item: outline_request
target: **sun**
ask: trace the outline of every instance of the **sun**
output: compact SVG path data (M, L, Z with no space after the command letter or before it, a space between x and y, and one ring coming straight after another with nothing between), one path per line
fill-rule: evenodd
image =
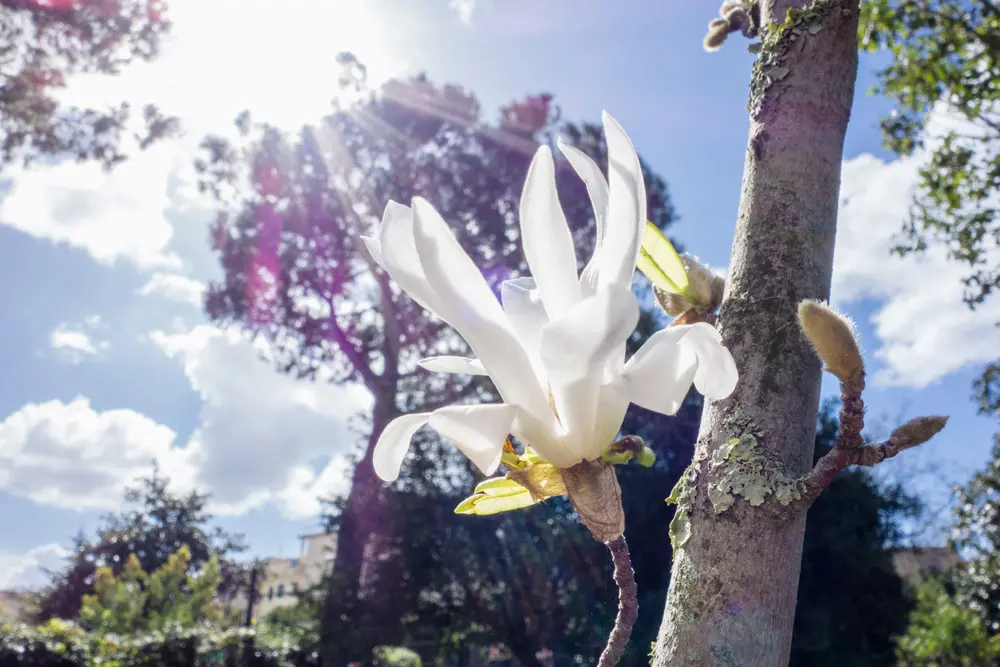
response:
M385 9L371 0L170 0L167 14L172 26L158 57L148 63L135 62L125 67L119 76L80 76L66 90L66 101L91 107L126 100L136 106L153 102L166 113L180 117L188 127L212 131L231 126L234 118L245 109L256 119L292 131L327 114L337 90L338 53L349 50L366 66L369 85L376 86L406 69L384 34Z
M381 37L380 25L384 19L370 0L173 0L178 6L177 28L178 56L205 67L201 91L225 106L237 101L259 118L278 125L297 126L320 117L330 109L330 102L336 91L337 53L349 50L367 67L370 83L377 85L403 68L394 59L389 43ZM187 35L191 34L190 51L184 52Z

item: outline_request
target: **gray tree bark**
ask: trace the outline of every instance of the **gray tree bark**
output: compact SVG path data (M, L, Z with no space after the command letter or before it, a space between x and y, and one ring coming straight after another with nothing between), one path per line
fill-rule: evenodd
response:
M674 666L779 667L789 659L807 506L800 502L801 478L811 467L820 382L820 363L796 323L797 306L802 299L827 299L831 280L843 144L854 92L857 64L858 0L764 0L761 7L763 45L751 79L751 121L741 199L725 297L717 324L741 374L732 397L706 405L694 460L672 497L677 500L678 514L670 529L675 542L670 588L653 660L654 667Z

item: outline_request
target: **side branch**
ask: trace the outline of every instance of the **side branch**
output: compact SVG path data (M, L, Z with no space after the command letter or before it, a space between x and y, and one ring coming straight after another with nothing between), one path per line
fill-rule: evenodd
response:
M638 614L637 586L635 580L628 547L624 535L606 543L612 557L614 568L614 578L619 590L619 605L615 625L609 637L607 645L600 657L598 667L614 667L620 660L624 652Z
M811 471L800 480L801 498L792 505L797 509L807 509L840 471L851 465L871 467L895 456L905 450L922 444L939 432L946 424L948 417L929 416L914 419L895 430L888 440L882 443L856 448L843 446L839 438L836 446L819 460Z
M806 300L799 305L799 325L828 370L841 380L841 406L838 436L834 447L817 462L812 470L796 482L800 497L787 507L794 512L806 510L832 481L837 473L851 465L874 466L904 450L924 443L945 427L948 417L922 417L911 420L894 431L886 442L865 447L862 433L864 426L864 407L865 369L853 325L848 319L832 310L823 303Z

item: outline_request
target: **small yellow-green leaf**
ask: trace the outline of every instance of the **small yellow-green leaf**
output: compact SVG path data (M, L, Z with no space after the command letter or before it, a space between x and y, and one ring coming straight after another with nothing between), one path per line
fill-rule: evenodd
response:
M520 490L512 493L504 487L499 494L488 493L478 493L466 499L456 507L455 513L485 516L529 507L540 501L533 499L529 490L514 484Z
M654 451L646 445L643 448L635 458L636 462L643 467L652 467L656 461L656 455Z
M525 490L523 486L512 480L504 477L498 477L485 480L477 485L474 490L474 494L483 494L493 496L506 496L515 494Z
M647 221L637 264L637 268L645 274L655 286L668 292L688 295L688 276L680 257L673 245L661 231L651 222Z

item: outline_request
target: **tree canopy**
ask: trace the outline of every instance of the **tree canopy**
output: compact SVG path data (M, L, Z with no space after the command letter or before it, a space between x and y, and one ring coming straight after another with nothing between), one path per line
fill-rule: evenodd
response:
M168 480L154 471L153 475L142 479L125 494L126 510L104 516L94 540L82 535L77 537L71 562L65 570L54 573L52 584L43 592L39 605L39 617L43 620L51 618L74 619L79 617L85 596L93 594L100 577L121 576L127 567L139 567L133 574L156 572L169 563L181 547L185 548L184 557L191 568L200 569L215 559L218 563L220 581L216 592L223 599L229 599L245 584L243 568L230 560L231 556L245 549L241 536L231 534L211 525L212 517L206 510L210 495L194 492L184 495L176 494L170 489Z
M127 159L123 144L136 126L130 123L132 110L126 102L103 109L79 108L61 103L57 94L75 74L87 73L116 74L133 61L148 61L158 56L160 43L170 26L164 0L0 0L0 173L13 165L31 164L42 158L96 160L109 167ZM177 120L164 115L152 105L142 109L142 131L134 138L142 148L177 129Z

